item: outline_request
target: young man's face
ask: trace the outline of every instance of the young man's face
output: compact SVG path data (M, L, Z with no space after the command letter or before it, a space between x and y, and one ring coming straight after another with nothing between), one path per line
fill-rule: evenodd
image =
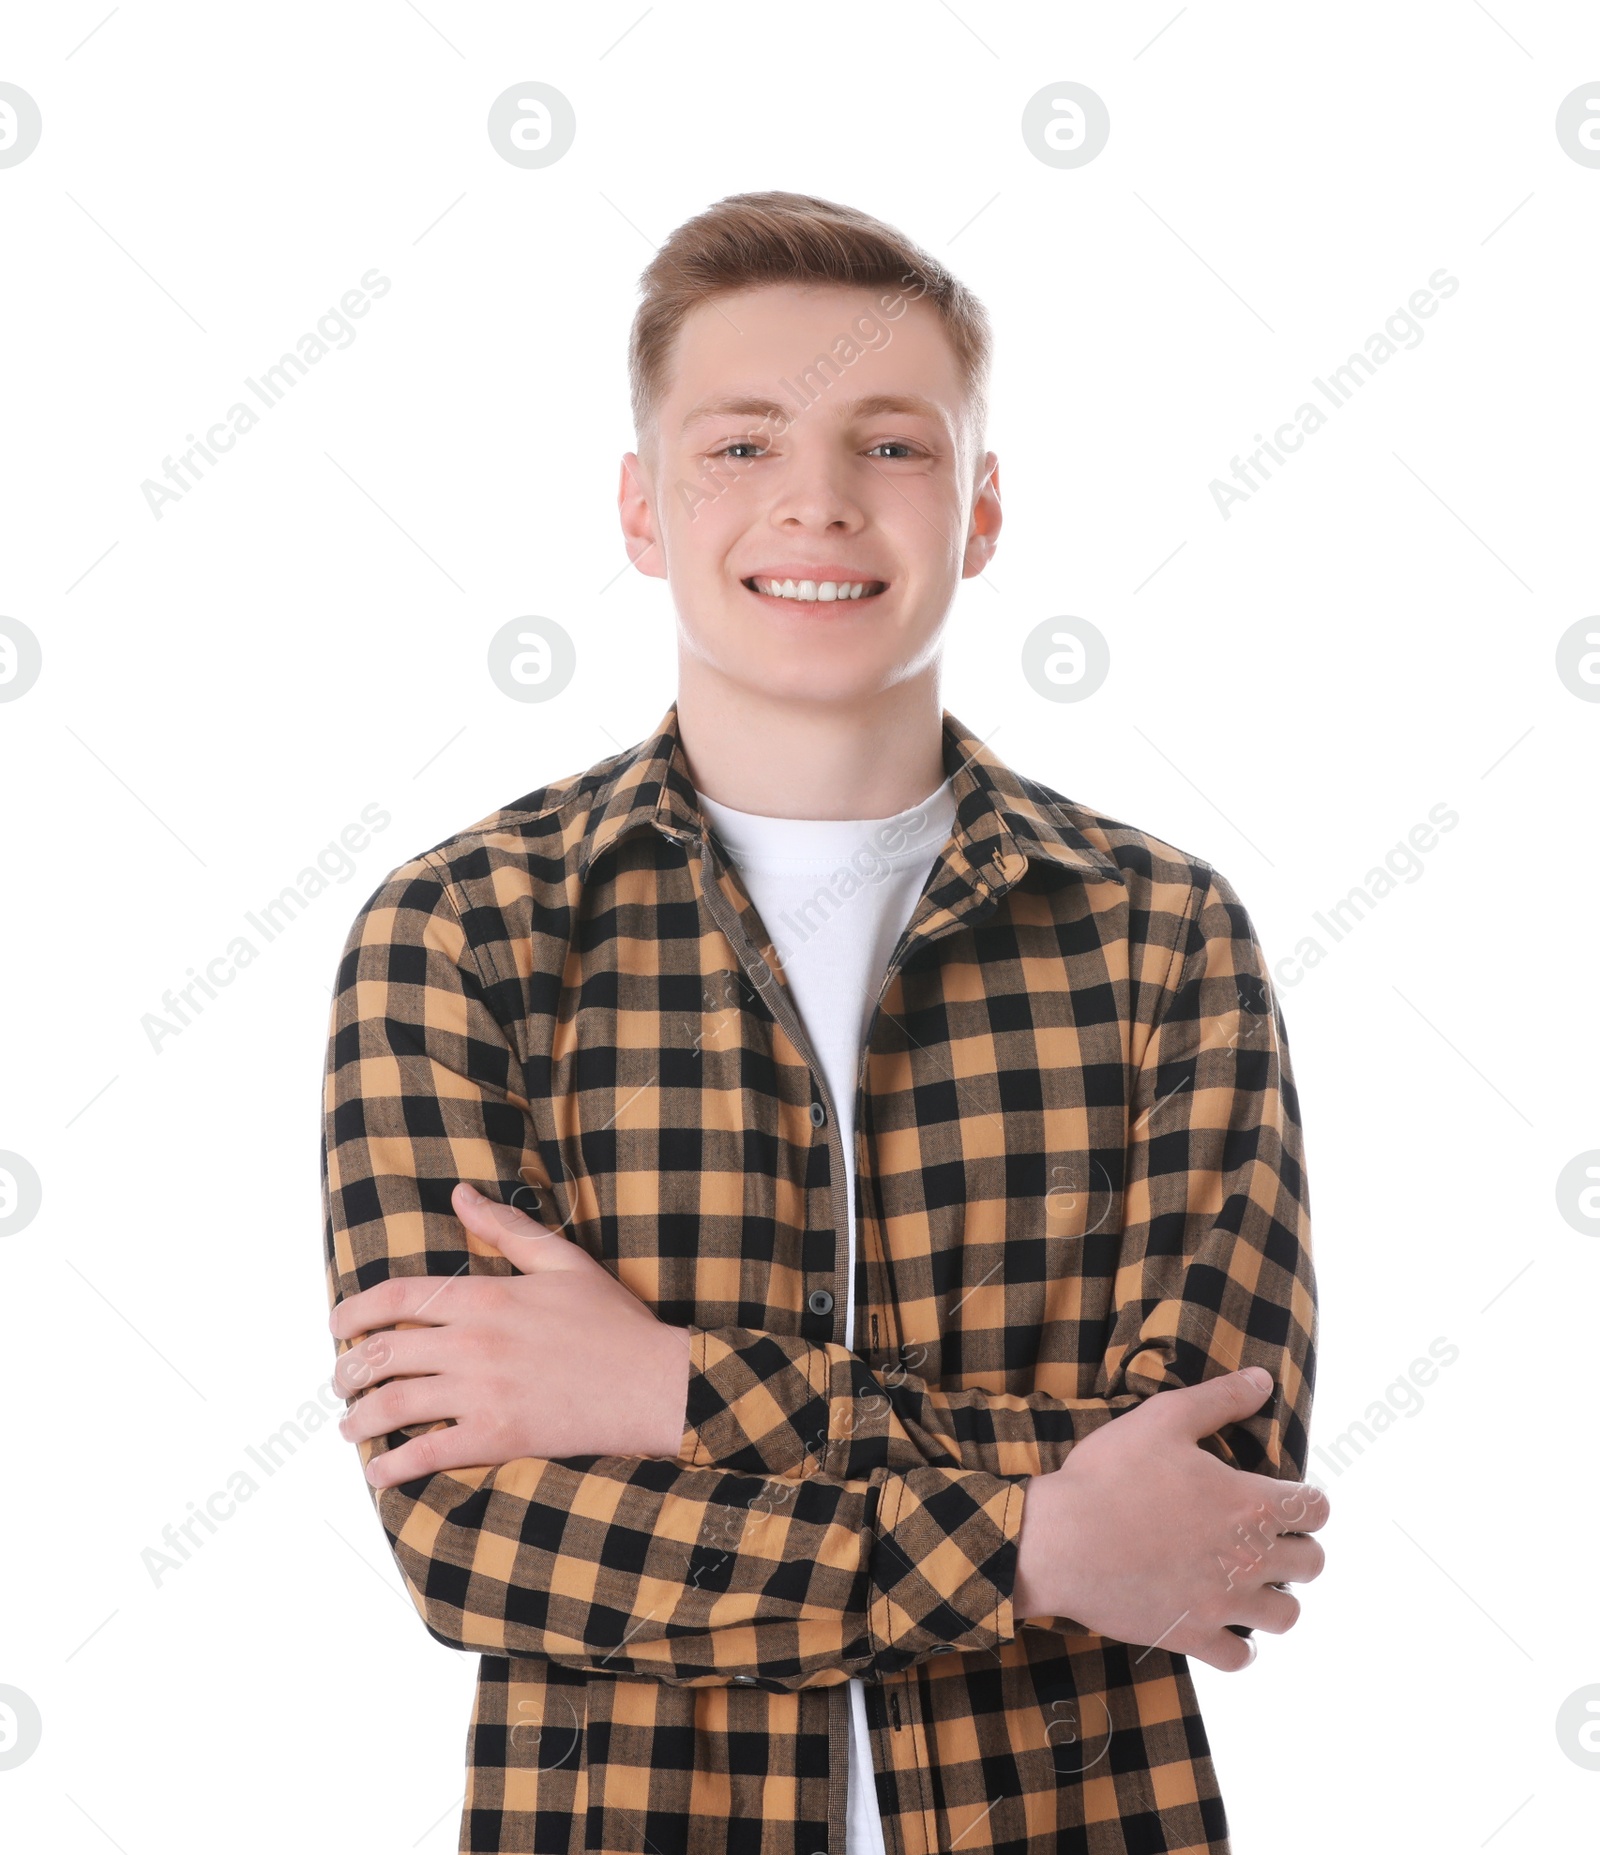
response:
M765 286L706 301L680 327L654 429L624 461L619 506L639 570L669 579L679 619L681 647L730 680L772 694L824 701L864 697L916 673L931 661L959 579L983 570L1001 524L994 454L979 452L957 358L933 306L883 288Z

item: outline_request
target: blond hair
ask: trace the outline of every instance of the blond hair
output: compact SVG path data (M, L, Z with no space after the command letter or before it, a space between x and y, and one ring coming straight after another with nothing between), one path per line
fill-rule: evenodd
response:
M699 304L717 296L767 284L881 286L928 301L939 316L956 355L978 431L983 427L991 347L990 321L982 304L948 269L896 229L852 207L797 192L768 191L730 195L677 227L640 277L643 298L632 322L629 353L631 399L636 432L644 438L666 389L672 349L686 314Z

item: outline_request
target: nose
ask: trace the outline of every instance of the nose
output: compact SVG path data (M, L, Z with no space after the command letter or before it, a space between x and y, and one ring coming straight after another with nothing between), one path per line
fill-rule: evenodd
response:
M850 460L820 448L810 452L798 447L785 463L770 512L772 524L785 530L852 533L858 531L864 523L864 513L849 483Z

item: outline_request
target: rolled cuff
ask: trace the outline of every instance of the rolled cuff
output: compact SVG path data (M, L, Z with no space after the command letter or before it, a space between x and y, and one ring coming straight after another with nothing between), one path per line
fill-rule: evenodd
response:
M739 1327L704 1328L690 1323L690 1371L679 1460L687 1466L718 1465L747 1472L801 1479L817 1472L843 1480L860 1480L887 1464L891 1403L863 1360L845 1348Z

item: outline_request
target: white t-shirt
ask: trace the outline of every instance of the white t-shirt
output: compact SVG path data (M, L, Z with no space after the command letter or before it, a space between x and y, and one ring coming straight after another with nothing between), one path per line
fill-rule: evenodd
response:
M956 808L948 778L926 801L886 820L798 820L749 814L699 795L705 816L726 848L771 938L794 1002L818 1057L839 1119L846 1171L847 1233L845 1342L853 1347L856 1236L854 1126L856 1077L871 1017L892 954L920 896L932 865L952 833ZM847 1801L847 1855L885 1855L861 1679L848 1681L852 1719Z

